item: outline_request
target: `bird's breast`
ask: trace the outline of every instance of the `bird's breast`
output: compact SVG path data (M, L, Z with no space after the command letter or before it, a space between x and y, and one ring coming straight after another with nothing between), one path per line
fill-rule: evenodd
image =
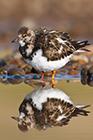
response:
M40 49L34 53L32 57L32 60L27 59L26 62L28 63L37 70L46 72L55 70L59 69L65 65L65 64L69 62L72 55L72 54L66 57L62 58L61 59L52 61L53 60L48 60L47 57L46 58L43 54L43 51Z

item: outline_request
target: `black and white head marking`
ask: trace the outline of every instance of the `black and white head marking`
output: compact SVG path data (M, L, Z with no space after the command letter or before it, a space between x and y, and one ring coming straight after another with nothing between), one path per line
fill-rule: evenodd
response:
M35 35L34 31L33 31L30 29L26 27L22 27L18 32L18 36L19 50L20 52L23 56L24 57L26 58L30 56L32 52L34 47Z

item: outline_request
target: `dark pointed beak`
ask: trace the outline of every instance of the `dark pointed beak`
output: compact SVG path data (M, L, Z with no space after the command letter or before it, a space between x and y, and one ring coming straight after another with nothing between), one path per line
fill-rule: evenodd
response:
M11 43L15 43L15 40L12 40Z
M18 123L19 119L18 117L17 117L11 116L12 119L17 121Z
M18 43L18 38L16 38L12 40L11 43Z

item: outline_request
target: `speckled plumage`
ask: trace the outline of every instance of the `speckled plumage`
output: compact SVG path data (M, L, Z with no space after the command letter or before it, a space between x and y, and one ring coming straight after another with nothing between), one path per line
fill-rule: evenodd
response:
M58 89L49 88L45 87L46 88L42 88L35 90L26 96L19 108L18 126L20 130L25 131L29 129L30 128L36 128L40 130L42 129L44 130L48 128L48 127L59 126L67 125L72 116L76 116L80 114L80 115L84 115L84 116L88 115L89 112L85 110L82 109L88 106L75 106L74 104L68 96L62 91Z
M25 27L24 27L20 29L18 33L18 37L19 37L18 41L20 45L19 47L19 51L26 61L28 63L32 65L32 67L36 68L37 70L46 72L47 71L51 71L59 69L68 63L74 52L83 47L87 45L88 43L88 41L76 41L72 40L72 39L69 34L64 32L60 32L52 30L42 29L44 28L37 29L32 31L31 29L26 30L28 29ZM38 53L38 52L41 52L39 56ZM52 66L55 65L55 67ZM37 64L40 63L39 65ZM36 56L36 60L35 58ZM39 58L39 62L38 60ZM51 66L50 64L51 62Z

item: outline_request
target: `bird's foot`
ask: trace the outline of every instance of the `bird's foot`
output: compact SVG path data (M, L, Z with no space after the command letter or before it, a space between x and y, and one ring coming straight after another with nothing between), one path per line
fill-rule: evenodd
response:
M55 88L56 84L55 77L56 71L52 71L52 80L51 85L52 83L52 88Z
M51 83L53 89L54 87L55 89L56 83L56 81L53 79Z
M44 72L42 72L41 75L41 80L44 81Z
M46 82L44 80L44 72L41 72L41 76L42 86L43 88L46 84Z

